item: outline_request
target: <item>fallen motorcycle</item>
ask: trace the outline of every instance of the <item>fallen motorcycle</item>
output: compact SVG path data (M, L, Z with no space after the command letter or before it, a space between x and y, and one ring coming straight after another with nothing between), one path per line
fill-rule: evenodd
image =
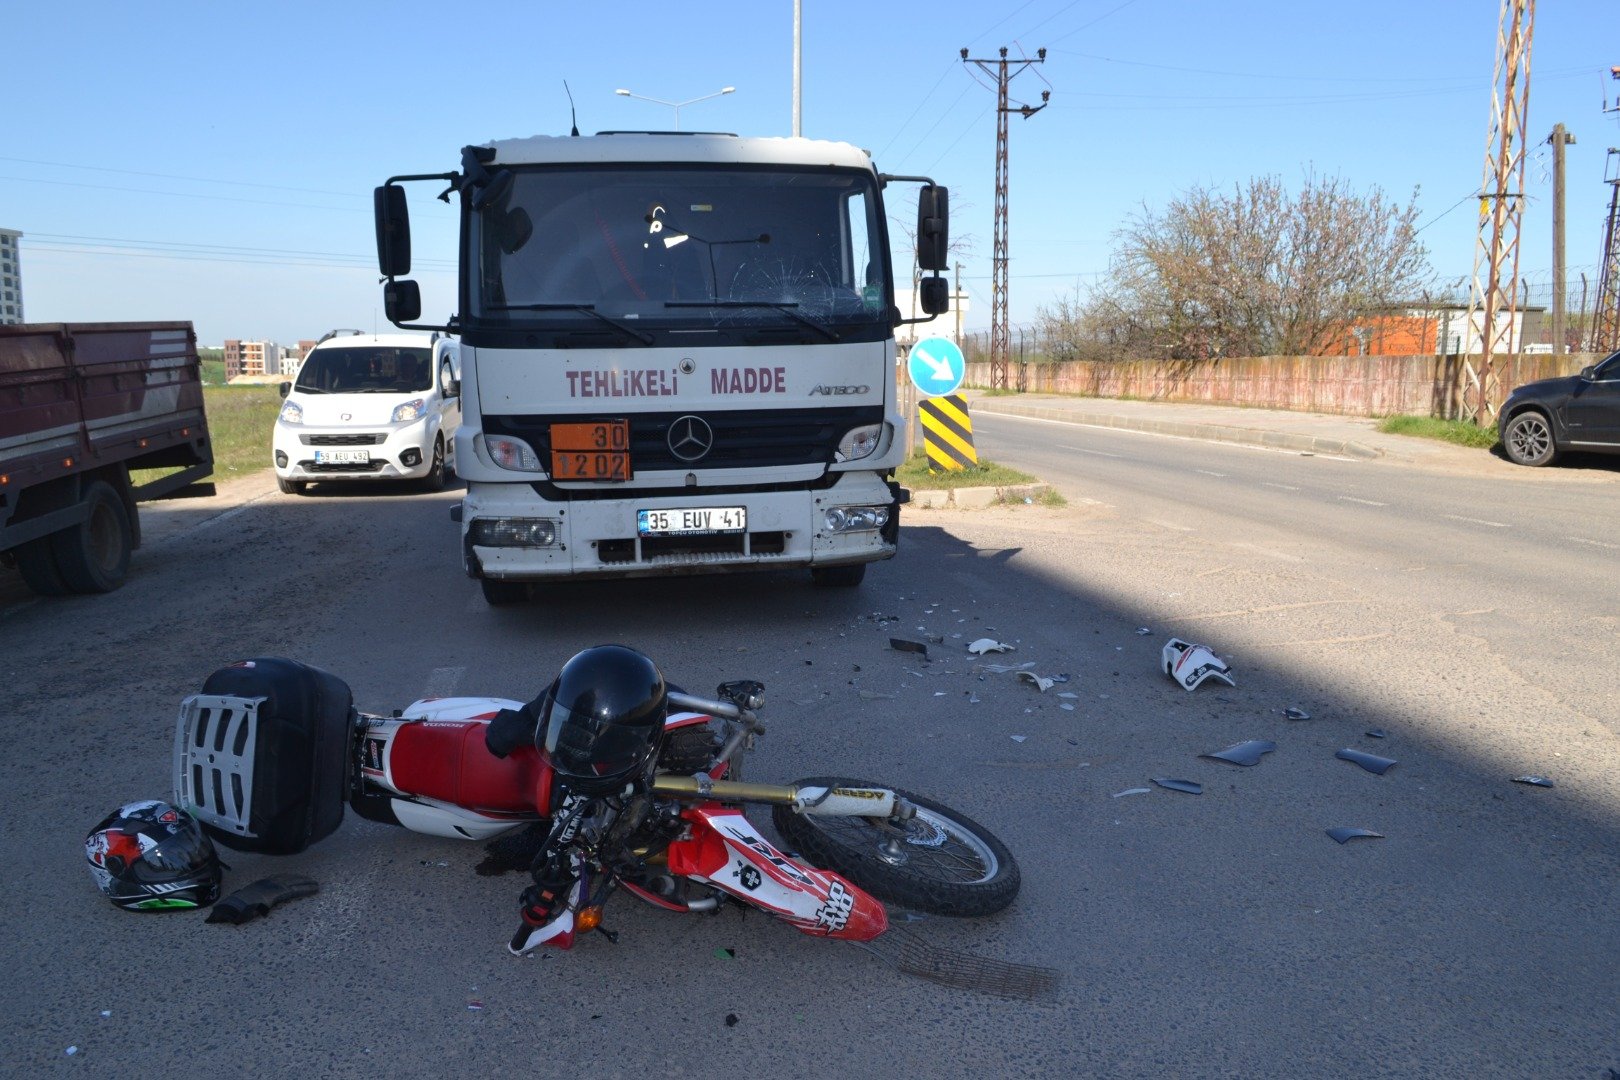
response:
M666 911L705 913L731 900L763 910L809 935L868 943L889 928L886 904L928 914L983 917L1008 907L1020 888L1020 871L1005 845L981 825L936 801L896 788L840 776L815 777L784 784L744 782L743 757L765 730L757 715L764 701L764 685L750 680L722 683L711 700L666 687L649 659L621 646L604 646L577 654L545 692L529 703L494 697L425 698L388 717L356 711L348 685L334 675L289 659L248 659L217 671L182 706L175 742L175 798L217 841L241 850L292 855L333 832L347 807L369 819L436 836L485 841L526 827L539 834L512 952L573 945L577 934L601 930L603 904L618 889ZM742 813L749 804L769 805L775 830L796 855L779 850ZM641 674L642 662L658 681L650 690Z

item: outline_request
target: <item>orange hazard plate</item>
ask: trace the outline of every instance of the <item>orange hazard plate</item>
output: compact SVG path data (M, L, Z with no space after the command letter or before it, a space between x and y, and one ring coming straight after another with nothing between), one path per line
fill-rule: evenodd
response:
M624 481L632 478L628 420L617 420L561 423L551 424L551 473L554 480Z

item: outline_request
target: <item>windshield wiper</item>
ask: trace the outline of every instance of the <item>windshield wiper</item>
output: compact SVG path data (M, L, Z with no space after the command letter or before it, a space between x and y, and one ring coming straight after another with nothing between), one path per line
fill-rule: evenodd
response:
M293 390L295 392L309 394L328 394L330 391L316 387L310 386L294 385Z
M576 311L585 313L615 328L646 345L652 345L655 340L652 336L629 325L623 321L597 311L594 305L583 303L531 303L510 305L493 305L488 309L494 311Z
M841 341L841 337L837 332L826 325L798 311L798 302L790 302L755 300L713 300L711 301L666 301L664 307L669 308L712 307L721 308L769 308L780 312L823 335L827 340L835 342Z

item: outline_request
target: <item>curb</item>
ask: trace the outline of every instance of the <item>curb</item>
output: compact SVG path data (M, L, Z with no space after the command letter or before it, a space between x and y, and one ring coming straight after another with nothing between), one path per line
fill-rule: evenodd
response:
M1019 503L1041 497L1050 490L1050 485L1043 483L1031 483L1004 487L984 486L947 489L911 489L908 508L934 509L984 508L1003 502Z
M1385 455L1382 450L1359 442L1254 428L1184 421L1163 420L1027 405L1005 404L993 398L975 398L970 406L977 411L1024 416L1078 425L1124 429L1210 441L1234 443L1310 453L1332 454L1375 460Z

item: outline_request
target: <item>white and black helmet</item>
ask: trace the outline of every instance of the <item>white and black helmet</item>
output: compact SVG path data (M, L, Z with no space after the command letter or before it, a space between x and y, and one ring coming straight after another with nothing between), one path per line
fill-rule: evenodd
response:
M222 875L221 865L213 844L194 817L166 802L153 800L127 803L94 826L85 839L85 852L91 875L100 889L115 904L128 910L164 910L206 907L218 900Z

